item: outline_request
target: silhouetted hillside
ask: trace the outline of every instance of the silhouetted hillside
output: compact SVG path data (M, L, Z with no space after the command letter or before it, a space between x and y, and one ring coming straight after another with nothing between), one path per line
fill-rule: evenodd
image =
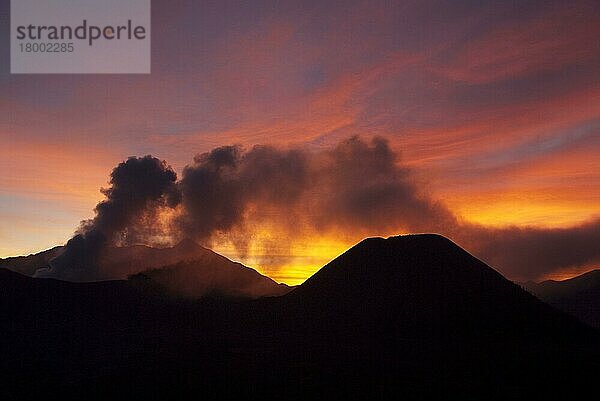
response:
M157 248L140 245L124 247L109 247L100 254L95 269L99 272L96 279L124 279L130 276L136 285L166 294L180 297L196 299L206 295L219 297L252 298L267 296L279 296L288 293L293 287L278 283L250 268L234 262L188 239L182 241L173 247ZM69 281L80 281L70 273L88 267L82 265L80 269L65 268L65 275L60 271L52 271L49 266L53 264L60 265L63 261L53 261L64 251L64 247L57 247L46 251L26 256L0 259L0 268L4 267L21 274L43 278L57 278ZM57 266L59 270L65 266ZM82 274L81 278L89 275Z
M262 275L253 269L232 261L218 254L208 250L201 255L196 256L193 260L179 263L155 269L146 270L140 273L130 276L130 280L136 284L161 290L170 295L186 298L195 299L205 296L243 298L256 298L270 296L280 296L286 294L294 288L283 284L279 284L270 278Z
M558 281L550 280L539 283L529 282L524 284L525 288L545 302L572 315L593 326L600 329L600 269L596 269L576 277L562 281Z
M85 248L80 249L78 244L84 244L80 237L76 236L69 241L71 253L63 252L55 258L50 260L48 264L49 268L38 270L35 275L39 277L48 277L71 281L89 281L125 279L130 275L138 273L145 270L152 269L181 262L191 261L202 257L211 251L200 246L191 240L185 240L172 247L157 248L141 245L118 247L107 247L92 255L87 255Z
M0 259L0 268L6 268L24 275L33 276L38 269L48 266L48 262L62 253L64 247L58 246L47 250L26 256L9 257L4 259Z
M127 282L73 283L28 278L0 270L0 319L2 331L0 375L5 381L3 400L27 396L96 399L165 399L350 400L427 399L496 400L519 399L579 399L595 390L594 379L600 365L599 335L596 331L546 305L443 237L423 235L365 240L337 258L295 290L285 296L246 301L207 299L193 303L157 297Z
M363 309L367 305L379 313L390 312L396 316L400 313L406 313L409 320L415 310L419 311L418 317L422 320L424 312L438 319L465 317L469 321L473 321L476 313L482 312L488 319L497 316L512 320L522 315L524 322L531 318L528 313L546 313L555 318L557 314L518 286L506 279L499 273L465 251L449 240L439 235L406 235L386 239L380 238L367 239L358 244L317 272L288 297L304 305L314 305L315 309L350 312ZM479 329L484 320L476 323Z

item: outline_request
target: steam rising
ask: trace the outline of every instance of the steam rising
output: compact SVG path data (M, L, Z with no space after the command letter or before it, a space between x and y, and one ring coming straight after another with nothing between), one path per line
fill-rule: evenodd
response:
M216 232L226 232L244 223L249 207L254 204L260 207L292 208L299 199L307 186L309 164L308 155L300 150L281 151L271 147L258 146L247 152L236 146L219 147L208 153L196 156L193 165L186 167L183 171L183 177L179 185L185 214L177 221L185 236L205 240L209 238Z
M130 237L139 220L146 213L151 213L159 208L176 206L179 201L179 193L176 186L177 175L165 162L150 156L140 158L132 157L121 163L111 172L110 188L101 190L106 198L95 207L96 216L93 220L82 222L78 234L68 241L65 252L51 262L51 269L37 272L37 276L48 276L75 281L83 281L110 278L104 276L99 264L101 253L105 247L118 243L127 243L136 239Z
M96 206L96 218L83 223L79 233L68 242L66 252L52 262L52 268L42 274L73 280L105 278L98 262L101 251L108 246L148 242L148 232L160 226L158 220L165 210L171 210L168 233L173 241L189 238L208 244L218 238L226 238L236 246L240 254L246 253L252 241L261 241L258 228L265 227L278 235L276 244L292 243L297 236L349 234L364 236L390 234L401 232L434 232L447 235L509 276L518 279L532 278L565 267L600 262L600 220L565 229L518 228L495 229L463 223L443 205L421 192L411 173L385 139L376 138L368 142L354 136L327 150L312 152L304 148L281 149L269 146L256 146L247 150L237 146L224 146L194 157L194 162L183 169L182 178L178 182L175 172L164 162L150 156L131 158L117 166L111 174L110 187L102 192L107 198Z
M333 229L371 230L403 228L412 231L442 229L456 224L453 215L442 206L419 194L408 169L399 165L397 156L383 138L376 138L369 144L355 137L338 144L334 149L319 153L311 153L302 149L282 150L273 147L257 146L245 152L238 147L222 147L196 157L194 164L185 168L180 184L184 213L178 223L185 236L205 240L218 232L226 232L242 228L248 223L264 219L279 220L279 226L293 220L295 231L302 227L321 232Z

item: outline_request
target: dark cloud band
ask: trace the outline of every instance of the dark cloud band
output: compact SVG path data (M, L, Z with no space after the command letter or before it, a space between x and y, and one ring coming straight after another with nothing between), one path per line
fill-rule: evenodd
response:
M258 225L268 223L286 233L278 242L291 242L297 236L316 234L355 233L362 235L404 232L434 232L448 236L511 278L530 279L564 268L600 262L600 219L572 228L551 229L519 227L493 228L463 223L445 206L423 193L413 178L410 169L402 164L398 155L382 137L367 141L353 136L328 150L312 152L304 148L282 149L270 146L256 146L247 150L237 146L224 146L196 156L193 163L185 167L179 182L174 171L163 162L150 156L128 159L113 170L109 188L102 191L107 198L96 206L96 218L82 224L80 234L71 240L64 255L53 263L55 275L71 279L94 278L103 276L97 267L98 252L106 245L144 242L147 230L155 226L160 210L176 208L175 217L170 220L170 235L175 239L190 238L207 243L216 235L227 236L244 252Z

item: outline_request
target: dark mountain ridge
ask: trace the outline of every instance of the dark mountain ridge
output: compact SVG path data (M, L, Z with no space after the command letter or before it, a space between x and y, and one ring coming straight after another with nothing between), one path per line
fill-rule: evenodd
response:
M64 252L49 261L45 269L39 269L34 276L57 278L68 281L91 281L125 279L130 275L135 274L148 269L152 269L180 262L196 260L213 251L200 246L190 239L184 240L172 247L157 248L144 245L135 245L119 247L110 246L102 249L90 262L82 255L68 255ZM68 249L70 243L76 244L70 249L77 249L85 244L80 235L69 240ZM95 271L93 275L88 271Z
M387 239L373 238L364 240L328 264L282 300L295 319L291 324L290 331L302 330L307 326L309 342L334 348L346 341L350 343L355 353L363 352L363 360L369 359L375 349L384 354L392 355L399 349L403 355L411 348L425 339L429 345L448 347L462 347L466 344L475 348L488 349L481 355L491 352L489 348L494 343L494 353L511 355L518 349L525 353L527 347L545 347L556 350L566 345L570 337L593 332L568 316L553 309L505 278L500 274L447 239L438 235L406 235ZM429 355L431 364L445 352L434 347ZM407 347L397 347L400 337ZM423 363L425 351L419 359ZM452 355L453 362L460 356Z
M110 247L102 252L97 260L98 270L94 280L90 280L88 274L82 274L86 266L76 269L61 265L60 257L65 247L58 247L33 255L0 260L0 266L22 274L42 278L53 278L72 281L122 280L131 276L134 282L145 287L151 287L167 295L196 299L207 295L242 298L252 298L283 295L293 288L284 284L280 284L250 268L230 260L187 239L172 247L157 248L141 245L122 247Z
M38 253L25 256L17 256L0 259L0 268L5 268L27 276L33 276L38 269L48 266L48 262L61 254L64 249L64 246L57 246Z
M526 289L545 302L576 317L585 322L599 329L600 329L600 269L596 269L573 278L561 281L548 280L540 283L529 282L522 284Z
M464 400L491 399L559 399L584 397L594 390L594 377L600 365L599 333L537 299L446 239L432 234L364 240L333 261L288 295L245 301L205 299L195 302L158 298L129 282L75 283L26 278L7 271L0 272L0 322L4 333L0 369L9 398L21 398L25 395L123 399L258 399L262 400L315 399L438 399L444 397Z
M253 269L232 261L214 252L208 251L190 260L152 269L145 270L129 277L132 282L147 286L151 286L163 291L167 295L192 299L196 299L203 296L239 298L258 298L268 296L280 296L289 293L293 288L285 284L279 284L270 278L259 273Z

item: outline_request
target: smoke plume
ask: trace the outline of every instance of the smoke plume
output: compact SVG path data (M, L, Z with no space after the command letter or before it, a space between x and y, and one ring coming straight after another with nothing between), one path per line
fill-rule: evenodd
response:
M282 149L270 146L257 146L247 149L237 146L226 146L195 156L192 163L184 168L179 182L174 171L163 162L150 156L128 159L112 171L109 188L102 191L107 198L96 206L96 218L83 224L79 232L67 245L67 251L53 262L51 271L44 273L74 280L103 277L97 262L99 252L107 246L148 243L149 231L163 226L157 223L163 210L172 210L168 222L168 235L174 241L189 237L206 245L225 239L231 242L241 256L259 242L267 254L277 252L300 237L323 236L352 238L408 232L434 232L448 236L510 277L521 279L533 278L567 267L600 262L600 220L569 228L553 229L519 227L491 228L461 222L448 208L421 190L410 169L403 165L398 155L382 137L367 141L354 136L327 150L313 151L301 147Z
M497 267L502 273L515 280L524 281L546 276L547 274L567 268L591 266L600 263L600 219L595 219L583 224L565 228L512 227L504 228L493 228L466 226L458 237L462 243L492 266Z
M95 207L96 216L91 220L82 222L77 234L67 244L64 253L52 261L49 270L38 271L37 276L49 276L74 281L84 281L108 278L103 276L98 262L105 247L116 244L126 244L136 241L139 235L138 222L144 215L165 207L175 207L179 202L179 192L176 185L177 175L165 162L151 156L147 156L139 158L132 157L118 165L112 172L110 178L110 188L100 190L107 197Z

